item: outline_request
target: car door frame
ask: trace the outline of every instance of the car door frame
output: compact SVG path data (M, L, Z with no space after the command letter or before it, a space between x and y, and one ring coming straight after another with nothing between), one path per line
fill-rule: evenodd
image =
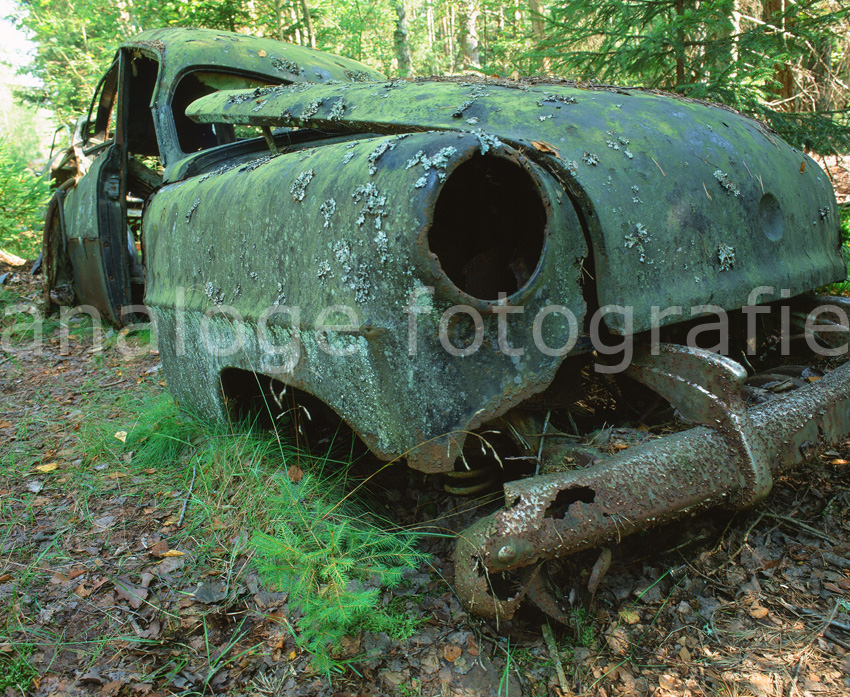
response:
M120 326L128 319L123 309L131 300L126 214L126 178L127 160L125 124L127 64L125 52L121 49L95 90L83 131L82 152L93 159L85 176L81 177L75 188L67 193L64 209L66 226L67 253L72 266L79 301L95 310L110 323ZM115 130L112 140L107 139L112 110L115 110ZM104 137L103 144L94 141L101 133ZM109 85L115 70L114 85Z

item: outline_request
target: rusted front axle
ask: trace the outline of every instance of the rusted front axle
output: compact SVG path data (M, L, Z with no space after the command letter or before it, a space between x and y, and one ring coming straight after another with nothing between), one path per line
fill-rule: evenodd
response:
M810 457L818 444L836 440L850 433L850 361L812 384L747 410L739 394L746 372L733 361L702 350L664 344L658 356L644 354L629 368L630 375L649 385L674 405L686 419L703 425L622 451L589 469L538 476L505 484L505 508L479 521L461 534L456 553L456 591L471 611L483 616L510 618L525 595L539 595L539 585L532 570L539 561L560 557L621 539L627 535L709 507L722 505L740 508L754 504L769 492L774 476ZM489 575L526 566L521 587L514 597L497 598Z

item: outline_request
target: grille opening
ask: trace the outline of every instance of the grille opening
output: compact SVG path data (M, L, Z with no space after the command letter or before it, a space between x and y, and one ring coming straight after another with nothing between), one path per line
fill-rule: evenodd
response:
M478 155L459 166L450 176L441 191L435 207L434 219L428 238L430 250L436 255L443 270L456 287L475 298L490 300L498 299L499 293L513 294L527 283L539 263L543 248L547 214L534 180L521 166L505 159Z

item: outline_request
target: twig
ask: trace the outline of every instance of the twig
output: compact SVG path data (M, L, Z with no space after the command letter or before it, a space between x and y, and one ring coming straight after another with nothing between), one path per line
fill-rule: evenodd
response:
M96 391L97 390L103 389L118 385L122 383L126 382L127 378L123 378L116 381L104 384L100 384L94 387L79 390L79 393L82 394Z
M793 673L791 682L787 693L787 697L792 697L796 687L796 685L802 665L805 659L805 656L801 656Z
M825 630L823 633L823 638L841 647L846 650L850 651L850 644L838 638L830 632Z
M551 414L551 409L547 411L544 423L542 432L540 435L540 439L538 451L537 456L537 464L535 468L535 475L539 474L539 470L541 463L541 457L544 445L544 440L549 423Z
M741 553L743 549L746 545L748 541L749 535L755 526L761 521L765 514L765 512L761 512L758 517L747 529L744 535L742 543L734 553L728 557L727 563L732 561Z
M194 483L196 475L196 465L193 465L192 479L191 480L189 490L183 504L180 516L177 523L177 527L181 527L187 508L187 506L192 494Z
M815 611L789 604L780 597L778 600L780 604L787 609L797 614L809 616L820 620L827 623L825 626L831 626L845 632L850 633L850 625L831 619L827 620L823 615Z
M809 533L834 545L838 543L835 539L819 530L796 519L776 514L769 512L765 512L764 516L777 520L789 523Z
M550 656L554 663L561 691L565 694L569 694L570 691L563 668L561 659L553 633L547 621L546 623L540 626L549 651Z

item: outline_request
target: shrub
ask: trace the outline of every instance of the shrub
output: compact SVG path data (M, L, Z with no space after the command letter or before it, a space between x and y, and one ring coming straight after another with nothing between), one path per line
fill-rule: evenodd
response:
M35 258L40 250L43 211L50 196L50 189L45 179L28 169L5 137L0 139L0 248L9 253L29 259Z

